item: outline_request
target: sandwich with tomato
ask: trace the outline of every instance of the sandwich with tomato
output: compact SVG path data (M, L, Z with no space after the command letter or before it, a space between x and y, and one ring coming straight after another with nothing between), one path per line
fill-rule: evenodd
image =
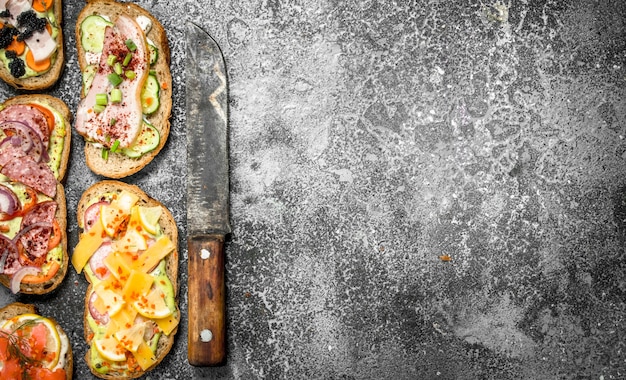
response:
M84 335L89 348L85 359L92 373L100 378L135 378L143 375L158 365L171 349L181 316L178 306L178 233L174 218L164 205L150 197L137 186L113 180L106 180L94 184L83 193L77 208L77 219L80 230L79 241L73 252L72 263L77 272L84 274L89 284L85 298L84 321Z
M150 13L136 4L119 2L112 0L90 0L78 15L76 25L76 34L78 61L82 77L81 100L76 111L75 130L85 138L85 154L86 164L93 172L109 178L122 178L137 172L150 163L163 147L169 135L172 103L172 79L170 71L170 52L166 33L161 23Z
M61 24L62 20L62 0L0 0L0 78L17 89L32 90L42 90L51 86L59 79L64 63L63 37Z
M0 308L0 378L16 380L28 379L47 380L67 380L72 379L73 357L71 346L67 335L60 325L53 319L37 314L33 305L16 302Z
M69 264L66 229L66 201L62 181L66 173L70 150L71 128L71 114L66 104L58 98L46 95L21 95L9 99L0 105L0 282L14 293L41 294L49 293L60 285L65 276Z

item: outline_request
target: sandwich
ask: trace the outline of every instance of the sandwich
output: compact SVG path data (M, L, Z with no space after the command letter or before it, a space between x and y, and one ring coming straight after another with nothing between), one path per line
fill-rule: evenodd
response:
M150 197L136 186L113 180L105 180L92 185L82 195L77 208L77 218L80 231L79 241L73 252L72 263L78 273L83 272L89 284L85 296L84 321L84 334L88 347L85 359L92 373L101 378L127 379L142 376L159 364L171 349L180 319L180 311L178 307L178 233L174 218L164 205Z
M78 61L82 76L81 100L78 106L75 119L75 129L85 140L85 157L87 166L95 173L110 178L118 179L134 174L150 163L163 147L169 134L172 103L172 79L170 69L170 52L166 34L162 24L150 13L136 4L119 2L112 0L94 0L88 1L77 17L76 30Z
M0 282L14 293L39 294L49 293L58 287L64 278L68 268L66 201L62 181L66 173L70 150L71 130L71 114L66 104L58 98L46 95L21 95L6 100L0 107Z
M16 302L0 308L0 379L17 379L66 380L72 379L73 361L73 356L70 342L67 335L60 325L53 319L36 314L35 306Z
M1 0L0 5L0 22L2 27L0 31L0 78L10 85L18 89L29 90L41 90L51 87L59 79L64 63L63 39L61 23L62 19L62 0Z

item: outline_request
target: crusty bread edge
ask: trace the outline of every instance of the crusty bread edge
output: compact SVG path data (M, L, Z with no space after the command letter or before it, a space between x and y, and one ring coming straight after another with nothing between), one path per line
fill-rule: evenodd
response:
M69 266L69 255L67 243L67 204L65 194L65 190L61 182L57 182L57 188L56 195L54 199L58 206L55 214L55 218L62 232L63 232L61 241L63 253L61 266L59 270L52 279L44 283L38 284L30 284L22 283L20 286L20 293L27 294L36 294L38 295L50 293L54 290L61 284L65 277ZM60 99L49 95L41 94L31 95L20 95L4 100L3 105L8 106L14 104L26 104L34 101L49 105L59 112L64 119L65 129L65 140L59 168L59 179L62 180L66 174L70 155L71 143L71 123L72 115L67 105ZM10 277L0 273L0 283L10 289Z
M138 186L115 180L103 180L92 185L84 191L78 203L76 213L79 226L83 226L84 213L94 199L100 198L104 194L125 190L139 196L138 204L151 207L158 206L164 210L159 223L163 231L175 244L175 250L167 256L166 271L174 289L177 312L181 315L178 306L178 230L173 216L166 206L157 200L151 197ZM93 375L104 379L131 378L139 377L155 368L167 355L172 348L178 328L177 326L167 337L163 334L160 338L157 350L157 359L154 365L144 371L134 372L124 377L117 373L102 374L97 372L90 363L90 347L87 351L84 358ZM89 337L91 330L87 322L88 304L88 299L92 291L92 284L88 285L84 301L85 305L83 319L85 340L89 347L91 344Z
M35 77L23 78L16 78L12 76L9 69L0 63L0 78L10 85L17 89L30 91L47 89L55 84L59 78L64 67L64 43L62 29L62 0L54 0L53 7L57 25L59 32L56 39L57 47L57 56L54 63L46 73Z
M159 51L157 63L152 67L159 72L157 76L162 84L159 95L160 104L159 109L147 117L148 121L157 129L160 135L159 145L153 150L137 158L131 158L121 154L110 154L106 160L102 158L101 148L95 147L92 143L86 142L84 150L87 166L95 173L110 178L118 179L126 177L138 172L151 162L163 148L168 138L170 130L170 120L172 105L172 78L170 68L170 49L165 30L161 22L148 11L135 3L123 3L112 0L87 0L87 5L82 9L77 18L75 29L79 67L82 73L87 64L80 37L80 25L83 19L92 14L110 15L117 14L124 14L134 17L141 15L149 18L152 23L152 27L147 36L152 42L156 44Z
M26 304L19 302L14 302L1 308L0 309L0 321L4 321L19 315L26 314L34 314L39 315L34 305L30 304ZM72 345L69 336L58 322L54 318L46 316L42 316L52 321L60 335L68 339L68 351L65 357L66 363L64 367L66 371L66 380L71 380L73 376L73 356Z

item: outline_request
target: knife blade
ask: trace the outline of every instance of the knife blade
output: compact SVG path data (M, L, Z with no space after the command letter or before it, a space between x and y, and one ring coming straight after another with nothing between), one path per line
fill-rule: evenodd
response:
M224 258L224 239L231 231L229 219L229 175L227 125L228 117L228 94L226 70L221 50L215 41L201 27L189 22L186 29L186 100L187 174L187 226L188 256L188 359L190 364L196 366L214 366L224 362L226 353Z

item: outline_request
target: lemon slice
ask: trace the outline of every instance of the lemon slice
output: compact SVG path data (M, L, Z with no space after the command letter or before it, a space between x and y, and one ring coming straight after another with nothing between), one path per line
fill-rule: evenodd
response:
M139 346L143 341L143 337L145 332L146 326L146 322L140 323L134 325L129 328L120 330L114 334L115 338L119 341L120 345L129 351L136 352Z
M149 234L155 235L158 231L158 222L162 214L162 208L158 206L152 207L145 207L139 206L138 209L139 219L142 226Z
M54 323L50 320L44 317L34 314L22 314L6 321L2 327L7 331L16 331L18 330L24 333L24 336L30 336L31 333L36 325L41 324L46 327L45 344L44 352L56 353L53 358L52 355L46 355L39 360L43 367L50 369L56 366L59 360L59 354L61 351L61 339Z
M138 196L125 190L123 190L112 203L114 205L125 212L123 213L129 214L134 204L139 200Z
M119 232L121 226L125 219L123 210L113 205L102 205L100 211L100 219L104 230L108 236L113 237Z
M115 248L117 252L129 252L133 253L147 249L147 245L146 238L139 232L134 229L128 229L122 238L115 241Z
M104 358L108 360L115 361L126 361L126 356L125 354L126 350L118 341L114 336L106 336L101 339L94 340L94 345L99 354Z
M159 319L167 317L173 313L169 308L165 302L165 295L159 288L154 287L144 296L140 296L139 299L132 304L139 314L145 317L153 319Z

